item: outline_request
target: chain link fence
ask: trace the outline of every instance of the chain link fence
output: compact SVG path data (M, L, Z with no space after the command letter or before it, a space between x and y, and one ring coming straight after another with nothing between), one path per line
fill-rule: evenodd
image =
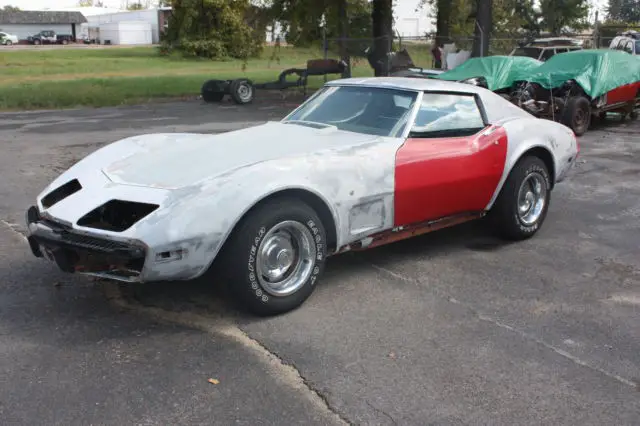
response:
M410 65L427 69L437 68L437 63L432 50L436 42L434 35L416 36L396 36L378 39L370 38L324 38L321 43L325 58L343 59L347 62L352 75L372 75L375 61L379 62L385 58L375 58L375 43L387 43L387 47L398 56L398 52L406 50L410 58ZM636 28L625 26L602 26L594 30L581 33L565 34L559 37L572 39L574 43L584 49L607 48L618 32ZM513 52L535 39L554 37L546 34L541 34L534 37L525 37L506 34L492 36L489 45L489 51L483 56L508 55L514 53L522 55L522 51L518 52ZM463 53L462 57L470 56L475 40L474 35L452 35L447 38L445 44L447 53ZM387 60L384 66L386 73L393 71L393 65ZM555 53L560 53L568 51L560 46ZM403 57L405 64L407 59Z

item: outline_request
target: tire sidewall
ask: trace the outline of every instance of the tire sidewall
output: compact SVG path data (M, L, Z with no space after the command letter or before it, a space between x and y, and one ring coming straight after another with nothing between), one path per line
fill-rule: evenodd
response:
M232 82L230 87L231 95L234 101L238 104L247 104L252 103L255 96L255 88L251 80L247 79L237 79ZM246 86L250 90L251 94L250 99L242 99L239 93L240 86Z
M571 99L569 104L570 106L570 126L577 136L581 136L589 129L591 122L591 110L589 100L581 96ZM584 112L585 120L582 126L576 126L575 123L576 117L579 111Z
M523 235L531 235L538 231L544 220L548 210L550 199L550 178L547 170L541 160L535 159L529 159L523 163L523 167L518 170L517 177L514 183L512 201L512 218L513 222L519 229ZM522 221L518 213L518 195L522 182L534 173L538 173L543 176L546 187L546 195L545 204L539 217L535 223L531 225L525 225Z
M293 205L287 204L287 208L272 212L267 209L261 210L262 214L256 215L241 228L237 236L231 255L237 257L233 264L232 268L238 271L230 271L235 278L231 283L233 292L239 295L242 303L248 303L254 312L269 314L289 311L303 303L311 294L314 290L320 277L324 271L326 254L326 232L319 218L312 209L304 205ZM278 223L287 220L297 221L310 231L316 247L316 254L311 274L307 280L296 292L286 296L275 296L270 294L260 283L257 277L257 256L260 245L271 228Z

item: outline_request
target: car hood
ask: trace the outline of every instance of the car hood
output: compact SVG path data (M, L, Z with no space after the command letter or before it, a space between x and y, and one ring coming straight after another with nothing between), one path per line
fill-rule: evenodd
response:
M375 142L380 137L338 130L334 127L318 128L301 125L276 122L269 123L248 128L214 135L185 133L153 134L139 136L127 139L125 146L117 150L121 155L101 166L102 171L113 183L168 189L176 189L190 185L259 163L287 157L305 156L319 151L347 149L356 145Z

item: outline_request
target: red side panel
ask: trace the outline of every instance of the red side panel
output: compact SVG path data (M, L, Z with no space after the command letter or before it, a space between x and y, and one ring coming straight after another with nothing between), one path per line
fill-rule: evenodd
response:
M634 100L638 94L640 87L640 82L636 82L622 86L613 89L607 93L607 105L612 105L618 103L624 102L628 102Z
M394 220L395 226L411 224L422 221L436 219L457 213L483 210L490 200L501 178L505 164L507 149L507 134L503 128L495 128L493 132L487 135L479 134L469 137L434 139L408 139L396 154Z

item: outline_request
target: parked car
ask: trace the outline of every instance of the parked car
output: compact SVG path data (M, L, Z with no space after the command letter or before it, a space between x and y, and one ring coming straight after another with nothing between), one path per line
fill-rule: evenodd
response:
M604 117L607 112L615 112L634 119L638 116L637 108L640 107L640 58L616 50L606 49L576 51L556 55L533 71L524 81L517 82L509 98L517 105L537 116L560 121L568 126L579 136L585 133L589 127L593 116Z
M349 251L367 249L483 217L505 238L519 240L530 238L540 229L547 216L551 193L574 165L579 147L572 131L562 124L536 118L487 89L467 84L439 80L393 77L339 79L331 81L282 120L222 134L149 134L126 138L102 147L61 174L43 190L27 213L28 239L33 255L54 261L62 270L129 282L172 281L222 277L241 306L256 314L273 315L297 308L311 295L323 274L326 257Z
M464 82L481 86L502 95L508 95L515 82L525 78L544 62L525 56L498 56L479 57L471 58L462 64L453 69L433 77L443 80Z
M58 34L54 31L50 30L46 30L40 32L35 35L27 37L27 41L31 44L37 45L46 44L61 44L65 45L76 40L74 36L69 34Z
M609 49L620 50L633 55L640 55L640 33L637 31L627 31L621 33L612 40Z
M560 53L564 53L584 49L577 40L569 38L558 37L556 38L541 38L525 44L514 49L510 54L510 56L524 56L536 59L543 62Z
M3 31L0 31L0 44L3 45L10 46L14 44L18 44L19 40L17 36L8 33Z

